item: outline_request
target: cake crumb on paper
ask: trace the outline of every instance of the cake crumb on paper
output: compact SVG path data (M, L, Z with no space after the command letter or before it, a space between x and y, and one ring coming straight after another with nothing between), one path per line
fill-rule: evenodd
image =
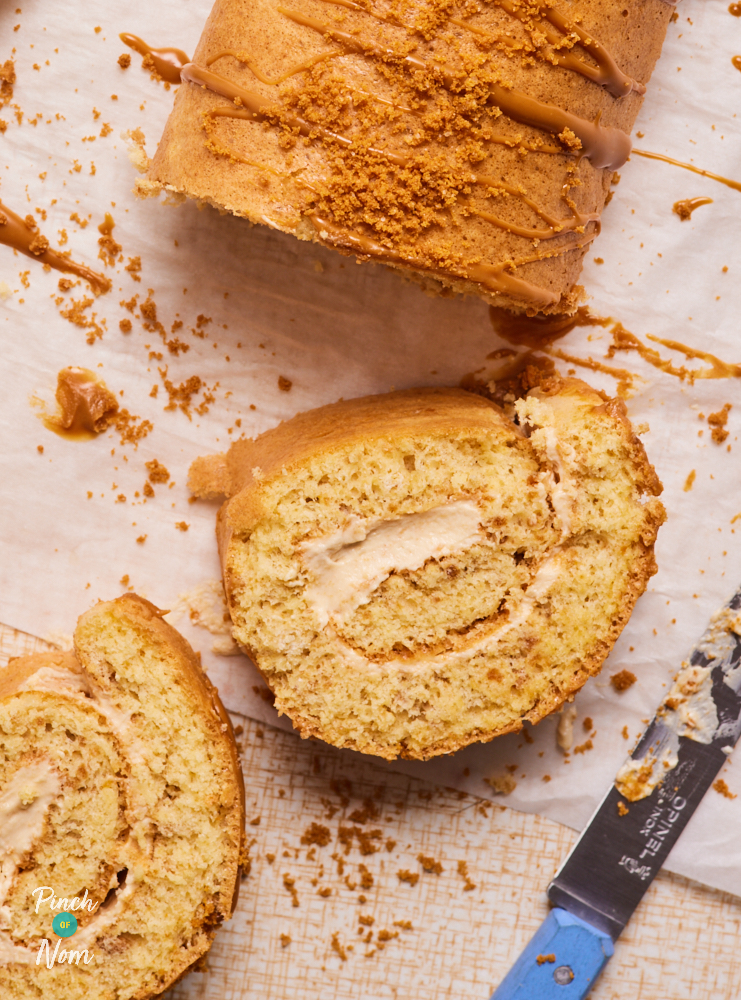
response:
M399 881L407 883L412 886L415 886L419 880L419 873L414 873L405 869L397 871L397 876Z
M457 864L457 871L458 873L464 881L464 886L463 891L470 891L476 888L476 884L471 880L468 869L468 863L464 860L459 860Z
M610 683L616 692L621 693L629 689L637 680L636 676L631 672L626 669L624 669L611 676Z
M712 786L714 790L724 797L730 799L735 799L737 795L731 792L724 779L718 778L713 784Z
M566 705L561 711L556 732L556 740L557 744L562 751L567 752L570 750L573 742L573 729L577 714L576 706L570 705Z
M487 777L482 780L491 787L495 794L504 795L508 795L512 793L516 787L517 783L511 774Z
M428 873L439 875L444 871L442 864L430 856L426 856L421 853L417 855L417 859L422 866L424 871Z

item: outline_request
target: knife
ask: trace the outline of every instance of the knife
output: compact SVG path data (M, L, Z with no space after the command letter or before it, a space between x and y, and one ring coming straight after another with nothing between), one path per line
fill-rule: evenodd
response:
M584 1000L614 950L614 944L711 784L727 760L741 732L741 589L712 617L706 632L682 667L657 712L546 891L553 908L493 995L491 1000Z

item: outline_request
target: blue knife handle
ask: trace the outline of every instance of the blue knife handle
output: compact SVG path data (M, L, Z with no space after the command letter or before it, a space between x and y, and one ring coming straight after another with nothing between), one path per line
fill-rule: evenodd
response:
M561 908L553 908L493 995L491 1000L584 1000L609 958L613 955L614 947L610 936L587 922Z

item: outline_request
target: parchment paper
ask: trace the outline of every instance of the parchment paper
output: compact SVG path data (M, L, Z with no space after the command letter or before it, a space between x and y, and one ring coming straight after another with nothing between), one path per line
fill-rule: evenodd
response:
M134 200L134 174L121 133L139 127L152 154L174 96L141 69L138 55L128 70L119 69L120 31L135 32L155 44L194 49L210 7L208 0L53 5L25 0L21 13L6 3L0 11L0 62L14 55L18 76L14 97L25 116L19 126L11 106L0 112L9 125L0 138L0 198L22 215L43 208L42 229L55 244L63 228L74 259L96 265L98 225L110 210L125 259L110 270L115 289L88 307L106 327L103 338L88 346L85 331L62 318L54 300L59 276L0 246L0 425L3 443L0 482L0 621L38 635L71 632L77 616L98 598L111 598L129 585L162 607L173 606L179 594L219 576L213 532L216 504L189 504L185 481L193 457L224 448L241 432L251 436L304 409L343 397L425 384L457 384L462 375L485 367L487 354L501 345L490 326L487 307L476 299L432 299L378 265L362 264L187 202L177 207ZM508 737L424 764L399 762L391 766L482 795L493 794L482 778L501 775L510 764L517 786L504 802L578 828L584 824L710 616L741 578L741 496L738 459L741 406L738 380L682 382L627 354L614 360L643 376L628 408L634 422L651 426L643 439L664 483L669 520L658 537L659 569L600 676L577 696L576 746L592 735L593 749L565 758L555 745L555 718L522 737ZM741 362L737 318L741 313L741 252L736 230L741 193L682 170L635 157L626 166L583 274L594 312L615 317L640 337L652 332ZM729 16L725 0L686 0L680 6L637 126L636 144L741 179L737 119L741 79L730 58L741 49L741 21ZM79 364L99 371L130 412L155 425L137 447L122 445L114 431L88 442L67 441L45 430L28 398L52 396L59 368ZM741 895L741 803L710 791L669 860L671 870ZM243 657L219 658L210 653L212 636L183 622L230 708L281 725L259 693L259 677ZM216 390L208 412L164 411L168 399L158 366L176 386L195 374ZM190 347L176 356L119 303L153 288L158 320ZM574 330L559 346L574 355L604 360L610 334L598 328ZM704 415L732 402L727 443L713 445ZM165 463L173 484L155 484L155 496L143 504L146 460ZM702 194L714 198L685 223L670 211L675 200ZM613 692L608 677L624 667L640 679L622 696ZM723 775L733 794L741 792L737 765L731 759ZM615 379L587 372L589 381L614 393ZM123 268L133 256L141 256L141 283ZM203 340L191 334L199 314L210 318ZM72 212L91 219L85 230L69 219ZM119 332L121 318L133 319L132 333ZM279 376L292 381L290 391L279 390ZM691 491L683 490L691 470L697 474ZM81 286L65 296L80 299L88 290ZM659 348L679 364L681 355Z

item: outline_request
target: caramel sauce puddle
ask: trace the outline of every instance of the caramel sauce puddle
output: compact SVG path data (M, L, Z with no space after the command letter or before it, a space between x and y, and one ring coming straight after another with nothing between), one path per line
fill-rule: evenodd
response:
M72 440L89 440L106 430L117 414L119 407L118 401L102 380L91 371L80 367L67 367L58 372L55 396L58 408L56 414L52 415L45 414L41 417L45 427L62 437Z

